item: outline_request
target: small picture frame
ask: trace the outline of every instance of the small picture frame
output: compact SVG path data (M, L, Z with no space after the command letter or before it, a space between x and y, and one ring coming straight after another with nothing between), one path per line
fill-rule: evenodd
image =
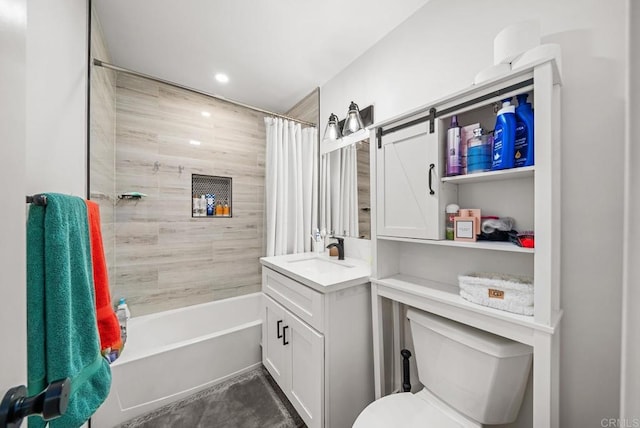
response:
M481 209L461 209L459 215L462 217L474 217L476 220L475 227L475 231L476 235L480 235L481 233Z
M477 221L475 217L454 217L454 240L458 241L475 242L476 240L476 225Z

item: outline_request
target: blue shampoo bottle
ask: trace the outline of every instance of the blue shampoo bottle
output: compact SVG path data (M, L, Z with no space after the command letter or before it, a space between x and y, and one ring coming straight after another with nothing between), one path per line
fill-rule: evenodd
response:
M516 130L514 152L514 161L515 167L521 167L534 165L534 116L531 104L527 102L528 93L517 95L518 105L515 110L516 120Z
M491 170L500 170L514 167L514 156L515 134L516 125L515 108L511 103L511 98L503 100L502 108L497 113L492 154L492 165Z

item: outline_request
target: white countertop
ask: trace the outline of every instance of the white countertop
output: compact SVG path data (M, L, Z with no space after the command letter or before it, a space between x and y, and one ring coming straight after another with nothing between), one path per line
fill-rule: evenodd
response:
M371 271L370 264L362 260L347 257L341 261L336 257L328 257L328 251L320 254L312 253L302 253L278 256L264 257L260 259L263 266L267 267L322 293L326 293L369 282Z

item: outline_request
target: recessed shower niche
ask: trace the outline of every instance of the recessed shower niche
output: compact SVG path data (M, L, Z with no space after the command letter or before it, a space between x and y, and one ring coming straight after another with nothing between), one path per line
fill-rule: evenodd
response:
M192 174L192 218L232 218L232 177L227 177Z

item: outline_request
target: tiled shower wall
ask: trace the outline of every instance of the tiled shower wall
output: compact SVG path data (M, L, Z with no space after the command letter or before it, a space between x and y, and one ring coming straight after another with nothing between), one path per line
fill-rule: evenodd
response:
M116 93L116 72L100 67L92 67L91 71L90 138L90 179L91 199L100 205L103 241L109 274L112 283L115 273L115 147ZM92 18L91 49L93 57L106 61L110 60L104 41L99 21L92 9Z
M261 275L259 259L263 253L264 191L265 171L265 130L263 114L170 86L118 73L116 93L116 194L132 191L148 194L139 201L118 200L116 204L116 231L115 276L111 278L113 298L126 297L134 316L260 291ZM191 173L233 177L232 218L191 218L191 177Z

